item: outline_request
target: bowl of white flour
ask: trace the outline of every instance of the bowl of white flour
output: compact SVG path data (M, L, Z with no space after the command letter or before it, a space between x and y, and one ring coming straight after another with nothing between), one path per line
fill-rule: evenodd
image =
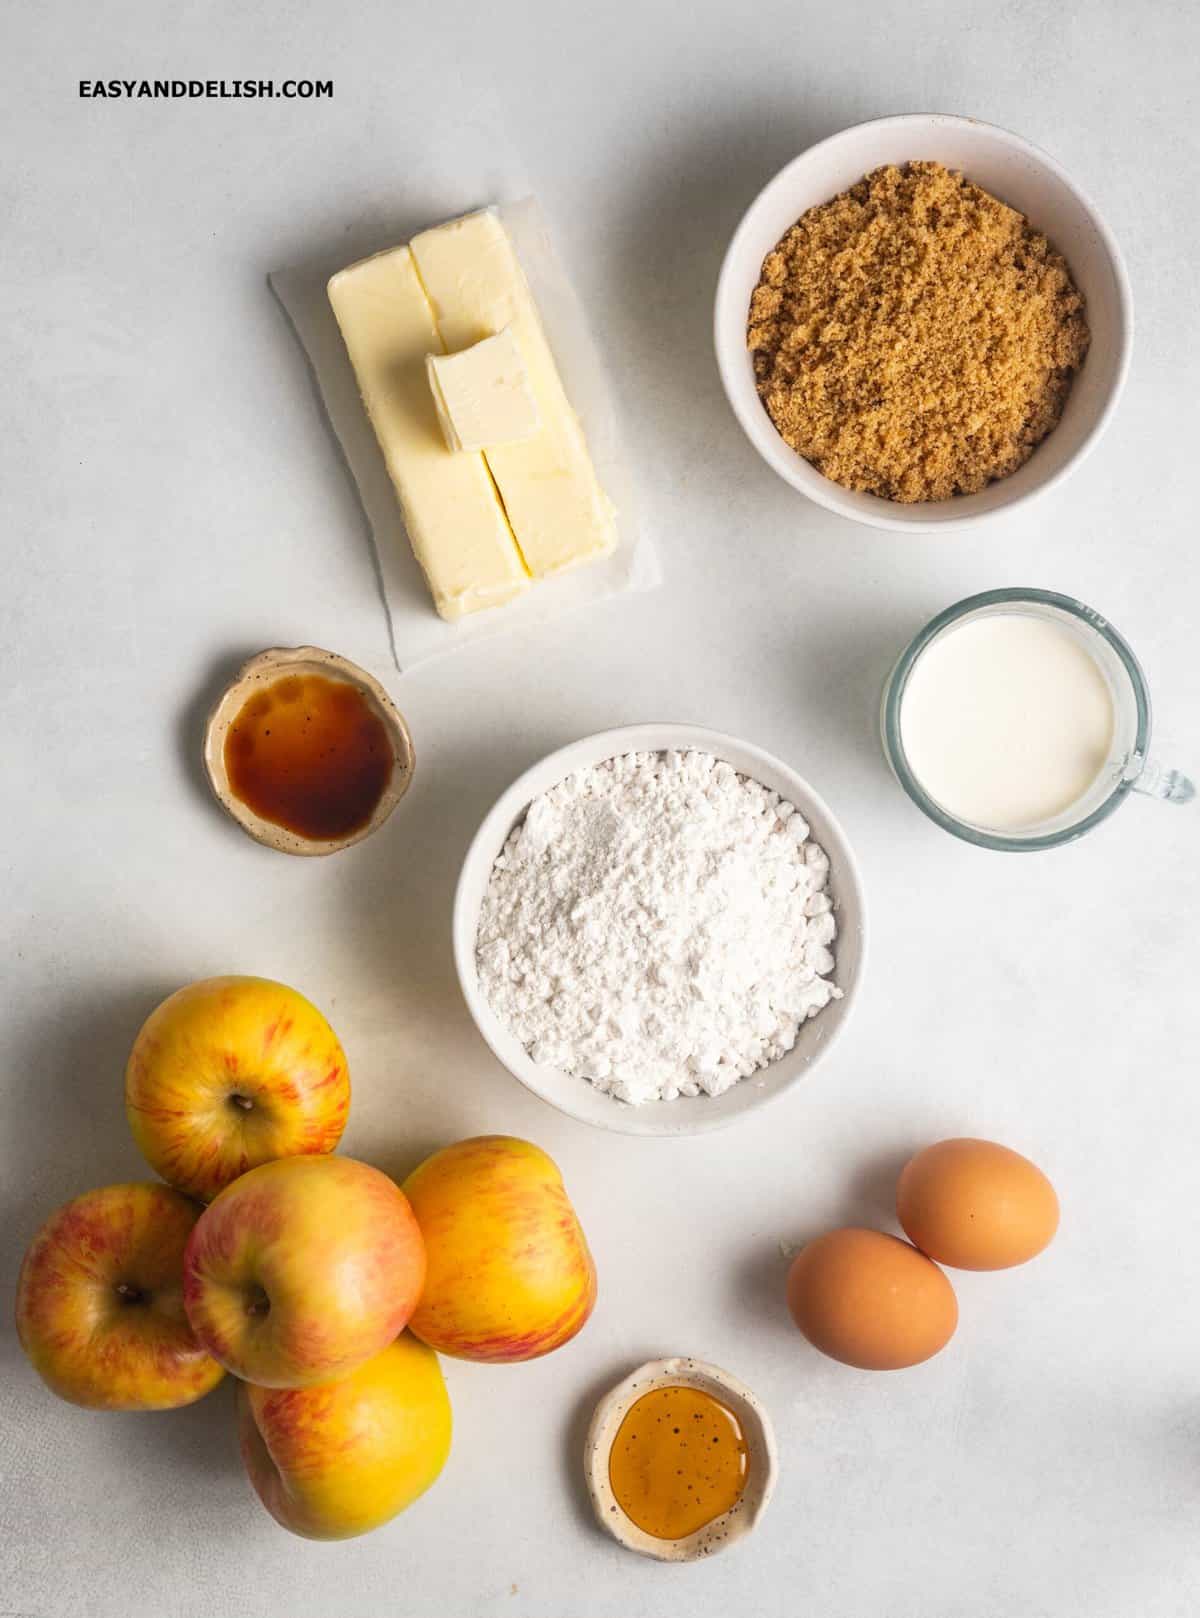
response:
M646 724L599 733L549 755L514 782L485 818L466 855L456 894L453 927L455 961L464 997L482 1036L505 1067L534 1093L580 1121L624 1133L675 1136L723 1127L796 1084L828 1053L854 1006L865 959L864 905L858 868L844 833L828 807L804 779L775 757L738 739L692 725Z

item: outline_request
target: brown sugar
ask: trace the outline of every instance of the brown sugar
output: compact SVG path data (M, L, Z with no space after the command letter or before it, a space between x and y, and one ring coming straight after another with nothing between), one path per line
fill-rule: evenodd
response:
M750 306L748 336L760 397L783 439L825 476L846 487L908 504L976 492L1020 467L1057 423L1090 341L1084 303L1063 257L1019 213L939 163L921 161L877 170L829 202L807 211L766 257Z

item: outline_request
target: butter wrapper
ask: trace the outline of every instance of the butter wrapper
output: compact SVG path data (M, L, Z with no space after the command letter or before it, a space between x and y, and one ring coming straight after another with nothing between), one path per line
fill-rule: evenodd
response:
M402 671L469 643L557 618L562 614L614 596L655 587L661 578L657 555L639 520L634 480L623 447L612 389L576 294L555 253L541 209L533 197L495 208L512 240L532 292L568 398L580 418L600 485L617 509L618 545L610 556L536 583L516 601L448 624L436 615L424 577L412 554L401 512L325 291L329 275L355 260L411 240L412 229L357 246L352 259L314 262L271 273L269 281L307 355L328 418L356 487L370 530L396 664Z

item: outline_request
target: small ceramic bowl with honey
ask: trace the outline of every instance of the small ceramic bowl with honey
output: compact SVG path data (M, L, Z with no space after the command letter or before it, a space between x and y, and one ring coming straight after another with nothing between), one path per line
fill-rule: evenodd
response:
M716 1554L751 1533L769 1503L778 1471L775 1440L767 1413L749 1389L721 1368L696 1359L677 1357L644 1363L600 1401L594 1413L586 1439L584 1461L587 1489L599 1524L629 1550L665 1562L695 1561Z
M219 699L209 718L204 743L204 767L217 800L247 834L264 845L289 854L312 856L332 854L362 840L383 825L409 787L414 767L413 746L406 722L382 685L368 673L340 655L315 647L269 649L246 663Z

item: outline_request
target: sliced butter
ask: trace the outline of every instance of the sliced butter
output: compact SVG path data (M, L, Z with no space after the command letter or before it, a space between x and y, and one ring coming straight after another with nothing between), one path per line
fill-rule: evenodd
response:
M511 331L507 328L457 353L427 355L427 374L444 440L451 452L480 451L503 444L529 439L539 431L540 418L519 347Z
M526 441L489 445L485 455L526 564L535 577L548 576L612 552L617 540L613 508L599 486L580 424L566 396L535 305L509 236L495 213L485 210L417 235L410 245L445 348L453 353L509 328L523 355L541 423L540 431Z
M414 554L426 575L439 615L450 620L509 601L529 586L529 578L482 455L447 453L426 375L426 355L443 348L408 247L375 255L334 275L327 291L399 501Z

